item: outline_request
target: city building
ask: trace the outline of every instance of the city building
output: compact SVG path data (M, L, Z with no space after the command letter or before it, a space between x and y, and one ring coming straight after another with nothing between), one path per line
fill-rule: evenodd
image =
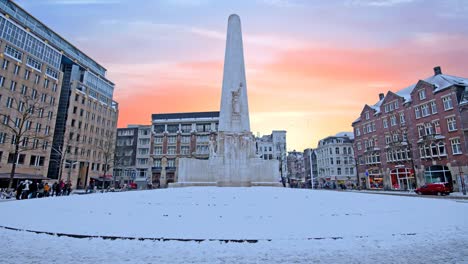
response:
M125 128L117 128L116 144L115 151L115 166L113 170L113 176L115 181L121 184L126 183L131 183L135 179L136 175L136 158L138 138L138 127L130 127Z
M151 151L152 133L151 128L151 124L146 126L138 126L137 148L136 151L136 167L135 169L136 173L134 181L139 189L144 189L151 185L152 188L152 175L151 170L152 166Z
M309 148L304 150L304 158L305 170L307 186L311 188L313 183L314 188L317 188L319 185L318 176L317 155L316 149L313 149Z
M114 179L119 185L132 183L136 183L138 189L146 189L151 182L151 156L150 154L152 133L151 132L151 126L137 125L130 125L126 128L117 128L117 134L114 163L115 164L113 172Z
M151 155L152 159L152 177L153 187L166 187L168 183L172 183L177 181L177 175L178 159L181 157L187 157L201 159L209 159L209 139L216 140L219 122L219 111L214 112L169 113L165 114L152 114L152 130L153 136L152 151Z
M107 173L112 165L108 162L112 159L118 110L116 102L112 100L114 84L105 78L106 69L12 1L0 0L0 21L2 65L0 83L3 87L1 99L2 116L8 116L18 124L21 119L10 110L3 114L4 104L8 110L16 106L21 112L31 104L24 99L36 101L37 117L26 124L37 133L21 139L26 149L17 158L18 172L46 176L51 179L63 179L71 182L74 187L84 187L91 177L98 177ZM2 143L0 154L1 172L8 170L13 162L11 146L6 146ZM5 139L10 137L10 142L15 142L7 132L3 131Z
M342 132L332 136L327 137L319 141L316 151L317 155L317 165L319 185L323 187L330 187L332 188L340 185L344 185L348 187L351 187L356 184L357 178L355 168L353 145L354 136L352 132Z
M279 167L281 178L282 176L283 181L287 181L287 159L286 136L287 131L279 130L273 130L272 134L259 137L256 137L257 151L261 158L266 159L277 159L280 163L280 169Z
M447 182L454 185L455 190L462 190L463 180L468 172L468 158L467 154L468 142L468 114L467 110L468 100L468 79L444 74L440 67L435 67L433 75L410 86L395 92L390 91L385 95L380 93L378 102L370 106L365 105L358 119L352 123L355 134L355 157L359 163L358 168L361 187L372 188L406 190L429 183L438 182Z
M295 151L288 152L287 160L288 182L289 186L293 188L305 188L307 183L306 180L305 166L304 153L293 150Z

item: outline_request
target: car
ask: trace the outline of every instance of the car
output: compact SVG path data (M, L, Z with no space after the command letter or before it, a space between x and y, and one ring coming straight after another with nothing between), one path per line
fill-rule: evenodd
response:
M439 183L432 183L426 184L415 190L416 193L420 195L422 194L437 195L447 195L453 192L453 188L449 183L445 182L441 182Z

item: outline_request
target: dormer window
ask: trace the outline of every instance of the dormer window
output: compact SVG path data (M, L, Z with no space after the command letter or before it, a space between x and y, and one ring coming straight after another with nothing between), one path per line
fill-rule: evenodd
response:
M419 93L419 98L420 100L424 100L426 98L426 94L424 89L422 90L420 90Z

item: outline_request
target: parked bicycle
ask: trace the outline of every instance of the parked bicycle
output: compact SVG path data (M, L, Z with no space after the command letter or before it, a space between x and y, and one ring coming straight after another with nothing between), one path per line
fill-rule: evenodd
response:
M15 197L13 190L4 189L0 189L0 199L11 199Z

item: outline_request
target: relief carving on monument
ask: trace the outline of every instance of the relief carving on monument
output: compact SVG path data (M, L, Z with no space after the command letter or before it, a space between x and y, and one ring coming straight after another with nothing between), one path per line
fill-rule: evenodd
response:
M215 157L217 156L216 152L217 154L217 143L214 136L213 135L210 137L209 144L209 157Z
M240 115L240 101L239 99L241 91L242 85L243 87L242 82L241 82L237 90L233 91L232 92L232 112L233 116L236 115Z

